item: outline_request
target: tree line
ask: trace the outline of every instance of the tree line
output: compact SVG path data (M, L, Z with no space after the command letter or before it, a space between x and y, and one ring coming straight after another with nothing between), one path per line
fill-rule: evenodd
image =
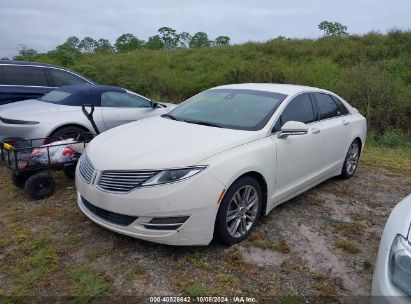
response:
M46 53L46 55L59 61L63 64L70 64L74 63L76 57L82 53L124 53L140 49L157 50L163 49L168 51L179 48L195 48L210 47L229 46L231 38L227 36L219 36L214 40L210 40L207 33L203 32L198 32L193 35L187 32L178 33L175 29L168 27L160 27L156 35L149 37L147 41L140 39L131 33L126 33L119 36L113 45L108 39L102 38L97 40L91 37L85 37L81 40L75 36L69 37L63 44L59 45L54 49ZM38 51L23 46L15 60L25 60L33 58L39 55Z

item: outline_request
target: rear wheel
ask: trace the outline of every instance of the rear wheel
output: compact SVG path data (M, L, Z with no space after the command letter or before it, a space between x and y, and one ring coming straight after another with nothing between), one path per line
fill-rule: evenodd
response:
M262 203L262 194L261 187L257 180L251 177L247 176L236 181L228 190L222 202L217 215L215 227L215 235L222 243L230 245L238 243L246 239L254 227L260 215Z
M31 176L26 180L24 188L27 195L34 199L41 199L49 196L54 193L55 185L55 181L53 177L47 172L40 172Z
M351 178L354 174L357 168L360 154L360 144L358 140L354 140L351 144L348 150L344 163L341 174L342 179L347 179Z
M50 136L50 138L49 142L53 142L58 140L59 138L66 139L72 138L79 141L83 141L87 139L89 136L89 132L79 127L73 126L67 126L57 130Z

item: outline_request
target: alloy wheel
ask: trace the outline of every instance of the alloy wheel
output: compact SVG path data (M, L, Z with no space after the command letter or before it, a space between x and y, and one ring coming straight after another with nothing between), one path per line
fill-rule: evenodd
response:
M346 170L349 175L352 175L355 171L357 167L359 158L359 145L357 141L353 142L349 149L346 161Z
M245 235L252 227L257 218L260 199L256 188L250 185L245 185L238 190L234 195L231 200L228 207L226 218L226 224L227 230L231 237L235 238L239 238Z

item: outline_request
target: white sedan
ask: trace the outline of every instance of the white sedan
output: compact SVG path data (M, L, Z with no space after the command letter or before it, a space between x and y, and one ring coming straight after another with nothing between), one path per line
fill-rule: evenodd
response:
M378 255L372 288L373 303L386 303L411 304L411 195L410 195L395 206L385 226L380 245Z
M366 132L366 120L358 111L337 95L328 91L304 86L269 84L241 84L223 86L207 90L187 100L167 114L114 128L95 138L88 146L77 168L76 179L79 208L94 222L113 231L149 241L177 245L208 245L215 235L222 243L231 244L238 243L247 237L261 215L267 214L276 206L334 176L349 178L354 175L365 140Z
M156 103L147 98L122 88L112 86L80 84L60 87L39 98L17 102L0 106L0 141L26 140L40 138L61 138L78 137L83 138L90 132L94 132L93 127L82 111L82 105L86 104L95 106L94 120L100 132L107 130L126 123L166 113L176 105L161 103Z

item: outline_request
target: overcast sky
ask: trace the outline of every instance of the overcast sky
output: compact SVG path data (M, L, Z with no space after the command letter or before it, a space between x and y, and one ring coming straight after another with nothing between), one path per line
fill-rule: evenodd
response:
M205 0L201 1L189 0L74 0L67 1L50 0L0 0L0 57L11 57L17 53L18 44L22 44L42 52L47 51L64 42L71 35L79 37L90 36L97 39L103 37L113 42L119 35L129 32L144 40L156 34L158 27L169 26L180 32L186 31L192 34L199 31L208 32L210 40L220 35L228 35L234 44L249 41L264 41L278 36L315 38L322 34L316 26L323 20L336 21L348 26L349 33L361 34L372 30L384 32L391 28L411 29L411 0Z

